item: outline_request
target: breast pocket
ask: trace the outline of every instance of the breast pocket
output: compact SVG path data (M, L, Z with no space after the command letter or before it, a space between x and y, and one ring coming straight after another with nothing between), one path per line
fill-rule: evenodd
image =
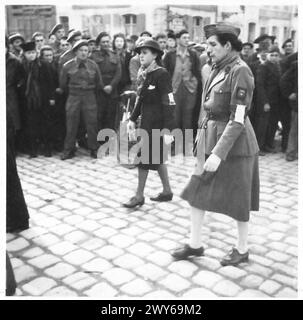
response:
M219 90L214 92L214 102L213 106L212 111L214 114L217 113L221 115L221 114L225 114L228 115L229 113L230 103L231 97L231 93L232 92L228 91Z

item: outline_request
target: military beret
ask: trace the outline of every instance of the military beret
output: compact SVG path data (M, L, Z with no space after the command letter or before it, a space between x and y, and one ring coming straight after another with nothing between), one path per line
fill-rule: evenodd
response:
M274 36L270 36L266 34L262 34L264 35L261 35L257 38L254 40L254 43L258 44L263 41L267 39L270 39L272 42L273 43L276 37Z
M291 38L288 39L283 42L282 48L284 49L287 43L291 42L292 43L293 42Z
M174 39L175 41L176 37L175 33L171 30L169 30L167 34L167 38Z
M206 38L210 38L208 37L219 34L232 34L238 37L240 33L240 28L236 27L233 25L223 22L219 22L216 24L211 24L204 26L204 31Z
M32 51L36 50L36 45L34 41L28 41L30 42L26 42L22 44L21 43L21 47L25 53L27 51Z
M49 45L43 45L40 50L40 52L44 51L49 50L53 51L53 48Z
M10 43L13 43L16 39L20 39L24 42L25 40L23 36L19 33L16 33L11 35L10 34L9 39Z
M103 31L104 32L102 32L98 35L96 39L96 43L99 44L101 39L106 36L110 36L108 33Z
M81 39L77 41L74 45L72 49L74 52L80 48L80 47L84 46L88 46L88 41L84 39Z
M76 36L80 36L82 35L80 31L72 31L68 36L67 38L67 42L72 42Z
M96 43L96 39L92 38L88 39L87 40L88 44L93 42Z
M56 33L58 30L63 29L64 29L63 25L61 24L56 24L52 29L50 32L50 36Z
M248 42L244 42L246 43L243 43L242 47L246 46L250 46L251 49L254 47L252 43Z
M38 36L43 36L44 38L44 34L40 32L36 32L32 35L32 39L33 41L35 37Z

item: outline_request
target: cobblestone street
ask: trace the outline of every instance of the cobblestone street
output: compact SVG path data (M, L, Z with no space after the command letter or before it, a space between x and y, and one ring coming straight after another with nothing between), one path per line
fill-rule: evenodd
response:
M10 255L18 284L17 296L89 296L103 299L135 297L150 299L188 298L197 299L220 297L297 297L297 229L298 163L285 161L284 154L278 153L260 157L261 192L260 197L260 212L252 212L249 236L250 262L239 267L221 267L219 261L235 242L237 233L235 222L222 214L208 213L202 230L206 256L189 261L174 262L170 255L172 250L188 241L190 221L187 203L178 197L189 178L195 159L178 157L168 165L174 195L173 201L166 203L154 203L148 198L161 190L161 182L156 172L150 172L146 189L146 204L136 211L122 208L121 203L127 201L135 190L137 181L137 169L131 170L118 165L114 157L92 160L85 151L79 149L74 159L61 161L58 154L51 158L39 157L31 160L24 156L17 158L18 169L30 215L30 229L17 234L7 234L7 249Z

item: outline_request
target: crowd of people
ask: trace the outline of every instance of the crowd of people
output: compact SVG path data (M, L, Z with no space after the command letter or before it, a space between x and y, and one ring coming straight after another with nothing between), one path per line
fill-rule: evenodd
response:
M50 158L54 152L62 152L61 160L73 158L78 146L88 149L92 158L97 158L97 149L108 140L97 141L98 132L103 129L117 130L121 120L121 108L125 92L136 93L128 123L129 132L134 129L139 117L141 126L149 135L155 129L179 129L184 133L190 129L196 136L194 146L197 163L194 174L180 196L191 205L191 242L172 254L179 261L204 254L200 232L205 211L224 213L237 221L239 238L237 246L221 261L222 266L237 265L248 260L247 240L249 215L250 211L259 209L259 179L258 156L279 151L274 139L278 131L282 135L281 151L286 153L287 162L298 158L298 54L294 50L291 38L282 43L282 53L273 36L263 34L253 42L259 46L254 53L254 43L242 43L239 39L240 29L227 24L219 23L203 27L208 42L195 43L191 41L189 31L184 29L176 33L170 31L156 35L144 30L139 36L126 36L121 33L114 35L113 40L108 32L102 32L94 39L86 32L72 29L66 35L62 24L57 24L50 32L47 39L41 32L35 32L28 42L19 32L6 37L7 159L7 232L17 232L27 229L29 217L17 171L15 156L17 152L26 153L32 158L41 154ZM136 194L123 206L133 208L144 204L144 189L149 170L158 170L164 190L150 200L155 201L171 201L173 197L166 166L167 154L160 152L158 161L154 163L153 142L142 140L150 151L148 163L138 163L138 185ZM160 141L160 148L175 142L168 132ZM187 154L189 146L186 139L173 149ZM202 146L202 154L197 151L197 147Z
M171 31L155 35L145 30L138 36L126 36L121 33L114 35L113 40L107 32L101 32L95 39L90 37L88 33L72 29L66 34L62 25L58 24L50 31L48 37L40 32L35 32L29 42L20 33L14 33L6 38L6 62L7 110L13 121L17 150L35 158L39 153L49 156L54 152L63 151L62 160L75 156L76 144L89 149L93 158L97 157L97 149L101 143L97 143L97 134L101 129L108 128L117 130L121 116L122 93L128 90L136 91L140 61L139 56L134 50L145 38L152 38L158 42L160 49L164 52L161 62L168 72L172 81L173 92L176 103L175 114L178 129L182 130L191 129L196 132L203 88L212 68L212 60L207 51L207 42L195 43L191 41L189 32L185 29L175 34ZM297 159L297 67L297 56L291 39L287 39L280 49L273 36L263 34L253 42L259 46L254 52L254 43L244 43L239 57L247 63L254 75L255 87L250 117L261 150L260 155L270 152L277 152L279 147L275 145L275 135L278 129L282 137L281 151L286 153L286 160L291 161ZM85 61L85 68L81 68L82 64L72 64L71 59ZM187 146L183 145L184 154ZM96 74L92 80L92 73ZM87 67L88 73L84 72Z

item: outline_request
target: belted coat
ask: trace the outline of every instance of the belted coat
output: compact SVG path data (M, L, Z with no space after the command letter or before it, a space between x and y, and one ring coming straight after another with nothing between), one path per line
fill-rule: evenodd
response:
M250 210L259 210L259 194L258 145L248 114L251 104L254 87L254 79L251 71L245 62L236 54L225 58L219 64L214 66L209 78L205 84L203 91L199 121L199 131L197 137L197 164L194 174L181 196L194 207L204 210L226 214L239 221L248 221ZM204 162L213 153L222 160L216 172L212 173L203 171Z

